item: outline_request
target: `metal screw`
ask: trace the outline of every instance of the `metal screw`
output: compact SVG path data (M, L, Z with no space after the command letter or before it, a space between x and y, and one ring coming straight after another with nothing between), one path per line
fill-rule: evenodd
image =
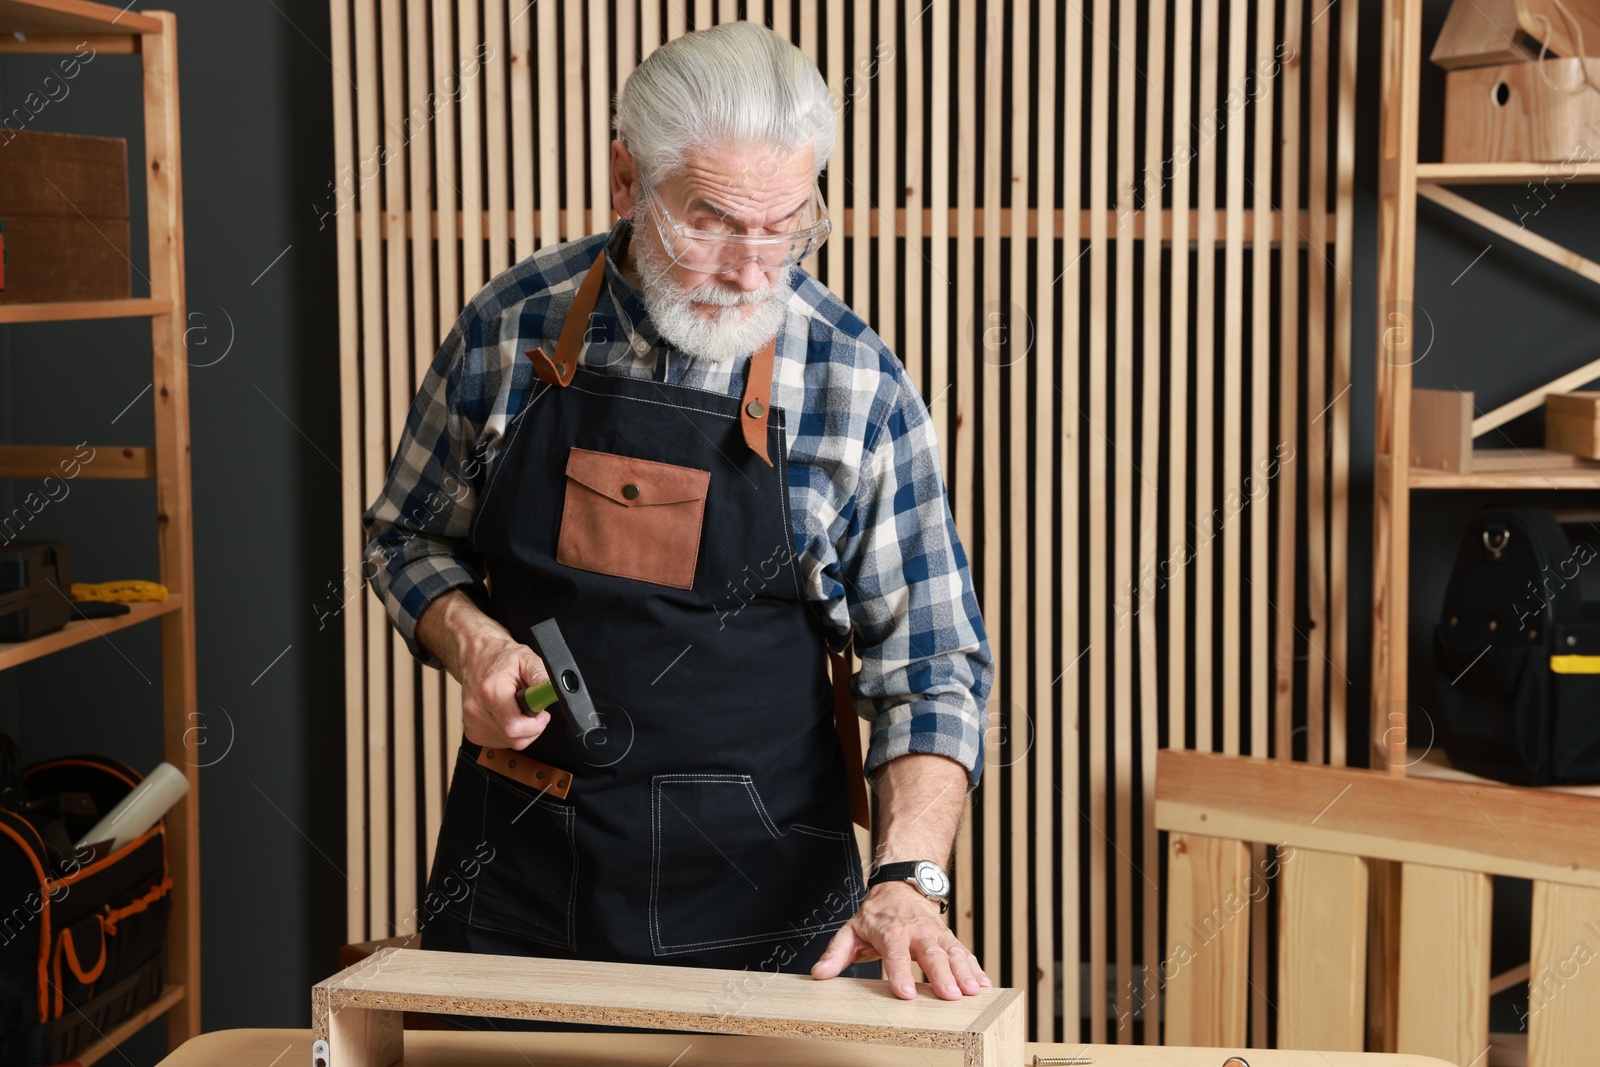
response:
M1096 1062L1092 1057L1042 1057L1035 1055L1033 1062L1034 1067L1046 1067L1046 1065L1090 1065Z

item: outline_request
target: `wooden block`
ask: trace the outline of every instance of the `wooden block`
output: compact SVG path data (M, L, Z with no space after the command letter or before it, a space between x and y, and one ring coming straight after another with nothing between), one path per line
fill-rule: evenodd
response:
M1472 428L1474 395L1471 391L1441 390L1416 388L1412 390L1411 413L1411 466L1465 473L1472 469Z
M1545 448L1589 459L1600 460L1600 392L1575 392L1564 394L1550 394L1545 398L1546 431Z
M317 1039L328 1043L329 1067L388 1067L400 1058L400 1012L412 1011L619 1026L960 1050L964 1067L1013 1067L1021 1062L1025 1033L1025 1001L1020 990L993 988L956 1002L939 1001L925 985L914 1002L899 1002L882 981L839 978L820 983L806 975L464 954L389 948L313 987L313 1028Z
M1592 0L1457 0L1450 9L1430 57L1433 63L1450 70L1516 62L1537 58L1540 42L1556 56L1574 56L1585 50L1592 54L1600 44L1600 6ZM1580 33L1584 44L1581 50L1578 41Z
M127 219L130 215L126 142L122 139L27 131L17 132L0 129L0 220L15 215Z
M1170 835L1169 852L1167 963L1163 974L1166 984L1164 1045L1245 1045L1246 1039L1250 873L1249 848L1239 841L1189 833Z
M1528 1032L1528 1062L1544 1067L1578 1067L1592 1063L1600 1040L1600 891L1536 881L1533 888L1532 930L1529 987L1523 1024Z
M1437 1057L1458 1065L1478 1064L1489 1045L1488 1021L1490 965L1491 878L1486 874L1406 863L1403 867L1401 893L1398 1052Z
M1596 155L1589 146L1591 123L1600 123L1600 94L1588 87L1585 78L1585 63L1589 79L1600 84L1600 59L1565 58L1450 71L1446 76L1445 127L1442 156L1445 163L1517 162L1590 162Z
M1367 862L1363 858L1294 848L1280 858L1280 953L1278 1046L1283 1048L1361 1051L1364 1044L1364 1004L1366 988L1367 924L1369 887Z
M0 214L0 238L4 244L6 262L0 284L0 303L20 303L128 299L131 294L130 230L127 218L88 218Z

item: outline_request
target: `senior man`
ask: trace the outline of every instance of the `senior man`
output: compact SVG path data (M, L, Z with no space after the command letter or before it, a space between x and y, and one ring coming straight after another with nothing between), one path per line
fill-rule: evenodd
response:
M940 474L934 430L925 405L892 352L847 306L797 267L829 234L817 179L836 142L836 116L819 71L795 46L757 24L731 23L682 37L651 54L619 92L610 186L619 222L613 231L541 250L494 279L464 310L423 379L380 497L364 515L373 584L413 655L462 682L464 731L430 879L425 946L438 949L813 973L816 978L881 971L898 997L914 998L913 959L945 1000L976 994L991 981L941 919L949 891L947 865L967 792L978 783L991 658ZM604 726L580 738L520 710L519 694L548 676L529 642L532 625L555 618ZM856 715L836 719L826 659L853 641L862 665L848 685L871 730L864 770L877 792L875 864L864 880L851 826L852 786L864 808L863 769L848 758Z

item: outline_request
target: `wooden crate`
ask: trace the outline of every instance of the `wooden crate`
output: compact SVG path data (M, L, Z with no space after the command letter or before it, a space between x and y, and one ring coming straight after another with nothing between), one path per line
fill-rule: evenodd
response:
M1547 449L1590 459L1600 460L1600 391L1548 395L1545 402L1546 420L1545 429Z
M1589 81L1600 85L1600 60L1573 57L1449 71L1446 76L1445 126L1443 157L1445 163L1512 162L1591 162L1595 157L1590 130L1600 128L1600 94L1585 83L1585 64Z
M314 1062L323 1067L389 1067L403 1056L402 1011L412 1011L783 1038L956 1051L965 1067L1014 1067L1023 1062L1026 1002L1021 991L995 987L955 1002L936 999L925 985L916 1001L899 1002L881 980L837 978L821 983L805 975L451 953L409 949L385 949L313 987Z
M11 303L112 299L127 299L131 294L131 274L128 176L125 139L21 131L11 134L0 149L0 235L4 248L4 263L0 275L0 302Z

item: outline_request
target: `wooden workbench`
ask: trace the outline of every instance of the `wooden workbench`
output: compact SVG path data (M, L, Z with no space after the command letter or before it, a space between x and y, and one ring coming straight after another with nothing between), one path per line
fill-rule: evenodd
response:
M629 1035L490 1033L408 1031L403 1067L526 1067L532 1061L543 1067L660 1067L671 1062L676 1067L761 1064L770 1067L953 1067L962 1061L958 1050L921 1050L772 1038L659 1034ZM194 1038L164 1060L159 1067L306 1067L311 1061L311 1030L243 1029L217 1032ZM1091 1057L1095 1067L1221 1067L1229 1053L1222 1050L1028 1043L1023 1067L1033 1063L1033 1057ZM1449 1067L1440 1061L1423 1057L1329 1052L1244 1050L1249 1067Z

